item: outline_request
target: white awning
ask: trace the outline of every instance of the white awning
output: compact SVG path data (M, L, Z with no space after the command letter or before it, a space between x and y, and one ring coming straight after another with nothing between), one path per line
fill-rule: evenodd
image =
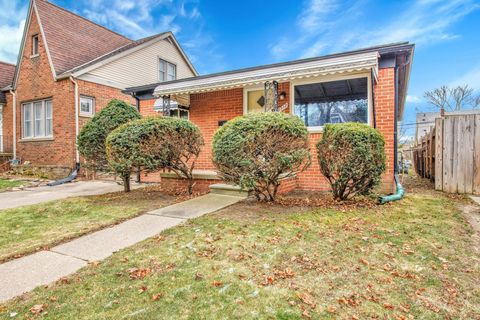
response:
M227 89L259 84L274 80L278 82L304 78L315 77L334 74L353 73L372 70L376 80L378 71L378 51L314 60L301 60L297 62L278 64L262 67L245 69L241 70L177 80L167 83L158 85L154 91L154 95L159 96L197 93Z

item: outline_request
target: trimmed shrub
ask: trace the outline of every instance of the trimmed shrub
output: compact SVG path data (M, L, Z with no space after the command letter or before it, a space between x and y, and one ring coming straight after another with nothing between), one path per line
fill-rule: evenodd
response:
M172 170L181 178L187 179L188 183L187 191L190 195L193 191L193 168L204 143L200 131L197 126L187 120L167 117L148 117L125 124L113 131L107 138L107 154L110 167L121 176L124 181L129 180L130 174L137 166L148 172L164 169Z
M109 133L121 125L130 121L141 118L139 112L129 104L121 100L113 99L87 123L83 127L80 132L77 141L79 153L85 158L88 167L90 167L94 170L104 170L108 169L108 165L106 157L105 141Z
M274 201L275 197L282 178L294 177L297 172L305 170L311 163L308 145L308 133L304 124L298 117L280 112L253 113L230 120L216 132L213 138L213 161L218 170L220 175L225 181L234 183L244 189L253 191L258 200Z
M382 174L386 169L385 143L383 137L379 131L365 124L355 123L345 123L343 124L329 124L325 125L322 138L316 145L321 172L329 181L335 199L345 200L353 197L358 194L368 194L373 188L379 184Z

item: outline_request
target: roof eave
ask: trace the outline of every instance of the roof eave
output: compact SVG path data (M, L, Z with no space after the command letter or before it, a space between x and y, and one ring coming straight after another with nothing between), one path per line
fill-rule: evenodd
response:
M308 78L322 76L331 74L354 73L359 73L373 70L374 74L377 74L378 66L378 52L367 52L347 56L335 57L328 59L321 59L317 61L306 61L300 60L299 62L245 71L241 71L234 73L221 74L214 77L200 78L194 77L171 82L158 85L155 89L153 95L158 96L172 94L187 94L228 89L257 84L272 80L281 81L289 81L302 78Z

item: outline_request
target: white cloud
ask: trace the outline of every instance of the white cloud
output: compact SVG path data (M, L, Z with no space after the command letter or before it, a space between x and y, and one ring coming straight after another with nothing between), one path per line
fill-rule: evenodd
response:
M415 103L413 104L421 103L422 101L420 97L413 95L407 95L406 100L407 103Z
M0 10L0 19L1 23L0 28L0 61L4 61L12 63L16 63L23 32L27 10L27 6L20 6L17 1L5 0L0 0L0 6L3 10Z
M466 73L462 75L453 81L449 85L452 87L460 85L468 85L473 88L477 90L480 90L480 64L476 65L478 66L475 66Z
M430 0L411 2L401 2L401 8L392 19L382 20L381 16L373 20L370 5L366 0L353 2L349 1L339 2L335 0L307 0L301 13L297 18L297 26L288 37L284 35L269 47L272 55L276 59L294 58L314 56L326 53L337 52L348 49L364 47L376 44L381 44L402 41L411 41L420 46L430 45L437 42L451 40L461 36L452 32L451 27L463 17L480 8L480 4L474 0L454 0L450 1Z

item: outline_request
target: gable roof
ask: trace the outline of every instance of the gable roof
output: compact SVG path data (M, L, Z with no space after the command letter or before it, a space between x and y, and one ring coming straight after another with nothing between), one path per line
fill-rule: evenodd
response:
M86 68L92 67L102 62L111 61L136 50L144 45L148 45L160 38L169 38L181 54L195 75L199 74L171 32L164 32L134 41L102 26L45 0L31 0L29 8L17 65L20 66L28 30L32 15L37 17L52 73L55 79L65 78ZM18 68L13 80L13 86L15 88L19 70Z
M63 78L71 75L78 76L105 63L118 59L137 50L161 40L168 39L177 49L180 53L191 70L196 76L198 73L188 57L178 43L172 32L168 31L169 32L164 32L136 40L124 46L118 48L110 52L88 62L82 65L78 66L59 75L58 78Z
M44 40L47 44L54 70L56 75L58 75L77 66L84 64L115 49L132 43L133 41L106 28L44 0L33 0L44 35Z
M12 64L0 61L0 90L11 85L12 84L16 66ZM6 103L6 98L4 92L0 91L0 104Z

